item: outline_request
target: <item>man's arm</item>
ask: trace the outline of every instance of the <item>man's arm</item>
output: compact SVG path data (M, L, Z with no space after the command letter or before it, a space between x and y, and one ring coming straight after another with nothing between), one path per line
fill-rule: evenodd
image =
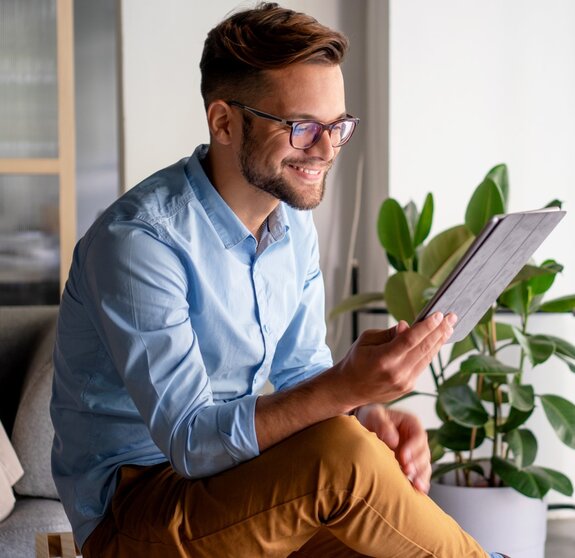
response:
M412 390L416 380L452 333L455 316L444 317L438 312L410 329L404 321L390 330L374 330L364 332L341 361L321 374L284 391L260 397L256 404L255 426L260 452L308 426L335 416L347 413L356 408L367 404L392 401Z

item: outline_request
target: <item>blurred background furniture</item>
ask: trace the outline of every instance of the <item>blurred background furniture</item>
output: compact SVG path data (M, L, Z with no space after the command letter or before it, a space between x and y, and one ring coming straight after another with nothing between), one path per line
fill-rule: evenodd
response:
M0 557L5 558L32 558L35 554L35 535L39 532L71 532L71 527L57 494L51 474L50 457L53 434L53 429L49 414L49 404L53 374L52 353L58 306L0 306L0 419L12 443L25 474L14 486L16 501L15 506L10 515L0 523Z

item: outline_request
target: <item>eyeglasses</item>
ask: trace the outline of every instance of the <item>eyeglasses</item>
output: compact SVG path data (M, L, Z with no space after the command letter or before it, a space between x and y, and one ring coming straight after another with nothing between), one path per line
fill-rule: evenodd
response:
M332 146L339 147L350 141L359 119L348 114L343 118L339 119L327 124L312 120L286 120L281 118L247 106L233 100L227 101L228 105L244 110L257 117L277 122L291 128L290 135L290 143L293 148L302 150L309 149L319 141L324 131L328 131Z

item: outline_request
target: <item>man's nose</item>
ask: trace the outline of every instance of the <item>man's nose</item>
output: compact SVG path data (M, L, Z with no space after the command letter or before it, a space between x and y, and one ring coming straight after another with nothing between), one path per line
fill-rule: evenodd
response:
M311 155L317 156L326 161L330 161L335 155L335 149L332 145L331 141L330 132L329 130L325 129L322 133L319 140L314 145L307 149L305 151Z

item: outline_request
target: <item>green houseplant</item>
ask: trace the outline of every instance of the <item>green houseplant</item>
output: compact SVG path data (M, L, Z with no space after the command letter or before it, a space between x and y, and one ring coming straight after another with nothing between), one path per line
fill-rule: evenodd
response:
M530 319L535 312L574 312L575 295L551 299L548 294L562 266L552 259L538 264L531 262L523 268L467 338L452 345L449 357L441 355L429 366L436 390L431 394L412 393L407 396L428 395L436 398L435 407L441 426L428 432L434 467L434 479L450 473L461 486L508 486L531 498L541 498L552 489L569 496L573 493L572 483L564 473L536 465L537 439L526 423L537 404L541 405L554 431L563 443L575 450L575 405L560 395L536 393L533 385L527 382L524 374L527 363L534 367L552 358L568 371L575 372L575 346L566 340L552 335L532 334L529 329ZM494 215L506 212L509 193L508 168L502 164L491 169L473 193L466 209L463 223L439 233L427 242L433 220L434 204L432 195L428 194L420 211L412 201L403 207L394 199L387 199L381 206L377 231L389 263L395 271L387 280L383 292L358 294L346 300L333 311L333 315L383 301L393 318L411 323L436 289L452 269L487 221ZM511 314L516 326L500 320L502 313ZM556 199L548 205L561 205ZM516 363L508 364L511 356Z

